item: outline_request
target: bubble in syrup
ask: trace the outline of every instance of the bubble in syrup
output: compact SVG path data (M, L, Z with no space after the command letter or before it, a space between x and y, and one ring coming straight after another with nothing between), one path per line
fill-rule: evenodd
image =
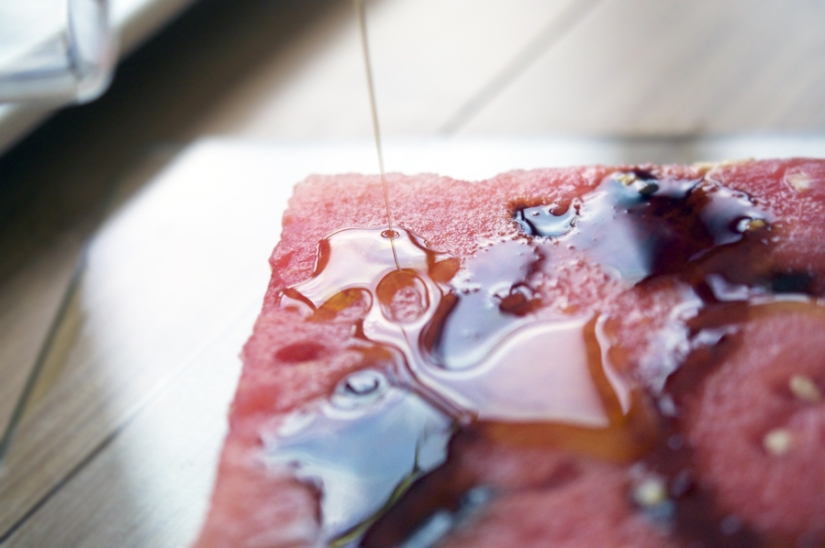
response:
M384 238L391 239L399 238L401 236L400 235L397 231L388 229L381 232L381 236Z
M330 402L337 408L347 410L361 408L372 405L386 393L390 386L386 377L380 372L370 369L365 369L351 374L341 381L336 387Z
M408 323L413 322L422 317L429 307L429 300L425 283L411 271L405 270L396 270L386 275L379 283L376 288L376 293L383 315L390 321L401 323Z
M564 211L560 211L555 204L548 206L539 206L516 211L515 220L526 234L534 236L559 237L566 235L574 228L579 215L580 204L577 202L572 204Z

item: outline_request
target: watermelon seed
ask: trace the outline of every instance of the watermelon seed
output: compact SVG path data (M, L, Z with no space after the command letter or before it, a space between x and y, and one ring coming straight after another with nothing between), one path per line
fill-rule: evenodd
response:
M793 442L793 438L791 434L787 429L778 428L768 432L763 438L763 447L771 456L780 456L786 454L791 448Z
M738 533L742 529L743 525L741 519L734 515L729 515L722 520L720 524L720 529L723 534L728 535L732 535Z
M656 476L648 476L640 481L634 488L632 496L634 501L641 507L648 509L652 508L666 502L667 498L667 488L664 481L660 478Z
M808 403L819 403L823 398L822 393L812 379L804 375L792 375L789 380L789 388L792 394L800 401Z

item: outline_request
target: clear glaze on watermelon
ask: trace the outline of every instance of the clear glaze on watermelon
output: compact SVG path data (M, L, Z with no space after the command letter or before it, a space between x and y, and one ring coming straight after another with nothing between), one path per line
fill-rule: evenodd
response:
M355 175L313 177L298 186L284 218L282 238L271 258L273 274L255 330L243 351L244 369L230 417L230 426L209 515L197 546L682 546L825 546L825 308L819 299L825 292L825 161L799 159L698 166L620 166L510 172L484 182L468 183L435 176L390 176L395 233L385 231L380 178Z

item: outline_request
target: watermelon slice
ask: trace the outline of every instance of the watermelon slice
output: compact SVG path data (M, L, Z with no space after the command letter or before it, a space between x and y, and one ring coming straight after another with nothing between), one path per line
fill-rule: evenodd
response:
M284 218L282 237L270 260L273 274L255 330L243 351L244 370L233 405L211 508L196 547L388 546L825 546L825 306L825 160L793 159L688 166L629 166L515 171L476 184L430 175L389 177L395 227L386 227L380 178L357 175L315 176L298 185Z

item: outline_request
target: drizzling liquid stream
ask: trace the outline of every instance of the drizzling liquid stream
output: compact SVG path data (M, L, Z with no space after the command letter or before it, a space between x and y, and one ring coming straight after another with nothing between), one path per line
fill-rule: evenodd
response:
M371 111L371 118L379 165L387 221L388 233L392 250L398 269L402 268L398 264L394 243L394 232L389 193L383 156L382 142L378 114L371 60L370 56L364 0L354 0L357 16L365 68Z

